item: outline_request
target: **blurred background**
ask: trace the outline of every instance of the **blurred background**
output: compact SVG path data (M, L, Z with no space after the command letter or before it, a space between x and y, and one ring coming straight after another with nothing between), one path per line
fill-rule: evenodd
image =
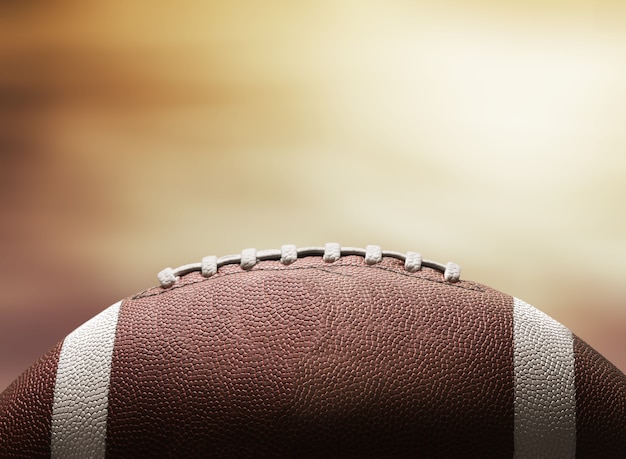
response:
M115 301L156 284L158 270L200 260L203 255L239 253L244 247L277 248L282 244L321 245L331 240L353 247L373 243L390 250L422 252L427 259L461 263L463 276L520 297L563 323L626 371L626 181L626 3L617 1L353 1L179 2L167 5L143 1L78 2L29 0L0 2L0 390L67 333Z

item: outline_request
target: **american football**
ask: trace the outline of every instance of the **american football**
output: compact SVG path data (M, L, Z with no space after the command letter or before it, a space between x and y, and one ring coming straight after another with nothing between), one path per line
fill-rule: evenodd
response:
M416 252L392 252L373 245L360 249L329 243L322 247L297 248L288 244L277 250L245 249L241 254L222 257L207 256L198 263L163 270L158 274L159 285L116 303L76 329L24 373L0 396L0 457L61 457L366 458L450 457L582 458L623 457L626 450L626 376L565 326L521 300L461 277L458 264L429 262Z

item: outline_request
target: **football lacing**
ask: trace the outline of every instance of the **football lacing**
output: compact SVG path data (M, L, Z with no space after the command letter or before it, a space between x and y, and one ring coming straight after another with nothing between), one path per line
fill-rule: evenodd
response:
M419 253L413 252L404 253L382 250L380 246L374 245L368 245L365 249L350 247L342 247L337 243L328 243L323 247L312 247L298 248L294 245L283 245L279 251L275 249L258 251L253 248L245 249L239 254L220 257L212 256L206 256L198 263L187 264L174 269L169 267L162 270L157 276L162 288L168 288L175 284L179 277L198 270L205 277L209 277L215 274L221 266L232 264L239 264L243 270L250 270L260 261L274 260L288 266L299 258L311 256L321 256L324 261L328 263L336 262L343 256L354 255L364 257L366 265L374 265L380 263L384 257L390 257L404 261L404 267L407 272L417 272L424 266L435 269L442 272L444 280L448 282L457 282L460 278L461 267L457 264L452 262L445 264L423 259Z

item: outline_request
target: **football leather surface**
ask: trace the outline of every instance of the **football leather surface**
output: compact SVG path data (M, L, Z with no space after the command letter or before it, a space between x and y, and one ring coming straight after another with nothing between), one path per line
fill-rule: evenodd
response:
M297 249L290 245L267 251L245 250L238 256L205 257L202 262L160 272L160 285L118 302L76 329L18 378L0 397L0 457L107 458L111 457L310 458L626 458L626 376L563 325L519 299L460 277L460 267L423 260L419 254L387 252L374 245L361 250L329 244L320 248Z

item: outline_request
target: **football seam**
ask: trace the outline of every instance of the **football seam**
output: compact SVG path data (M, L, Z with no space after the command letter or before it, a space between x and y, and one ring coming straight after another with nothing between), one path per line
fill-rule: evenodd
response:
M221 273L208 277L204 277L195 281L182 283L178 283L166 289L160 288L155 292L149 292L155 288L155 286L130 298L134 300L165 294L170 291L228 276L239 275L245 275L250 272L261 271L270 271L305 270L312 269L340 275L336 270L341 267L350 266L365 269L375 269L389 272L411 278L417 278L426 281L441 284L460 289L484 293L486 290L478 284L467 281L462 281L451 283L444 280L437 280L424 276L419 272L411 273L404 270L400 271L393 269L377 265L362 265L346 264L326 266L305 266L299 267L280 265L273 268L262 267L258 266L265 263L270 263L275 264L276 262L272 260L266 260L258 263L251 269L228 273ZM436 271L435 268L424 268Z
M243 270L250 270L260 261L273 261L278 260L284 265L290 265L299 258L313 256L320 256L325 262L333 263L345 256L356 255L364 258L367 265L379 264L386 256L404 261L406 270L410 272L420 271L422 267L430 267L442 272L445 280L453 283L459 281L461 268L455 263L449 261L446 265L433 261L423 259L420 253L410 252L403 253L384 250L379 246L369 244L365 249L352 247L346 247L334 242L329 242L323 247L304 247L298 248L292 244L283 245L280 250L273 249L258 251L254 248L245 249L239 254L229 255L221 257L211 256L204 257L200 263L193 263L180 266L174 269L170 267L166 268L159 272L157 276L162 288L169 288L174 285L180 277L195 271L200 271L204 277L209 277L217 273L220 267L231 264L239 264Z

